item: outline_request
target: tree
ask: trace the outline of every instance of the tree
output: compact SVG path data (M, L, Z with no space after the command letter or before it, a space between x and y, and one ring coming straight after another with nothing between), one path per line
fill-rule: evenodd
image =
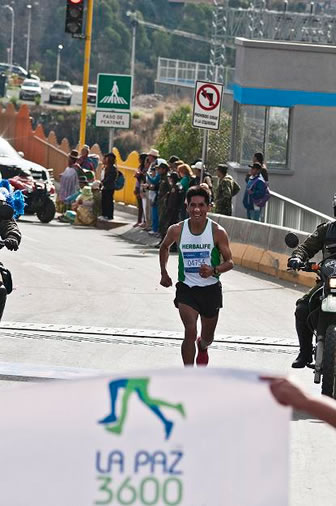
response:
M156 142L156 146L159 151L161 156L165 158L175 155L187 163L192 163L195 159L200 158L202 153L203 131L192 127L192 110L190 105L183 105L176 109L163 125L161 129ZM212 172L218 164L228 161L230 155L231 133L231 117L227 112L222 112L219 132L213 131L209 132L209 138L207 160L207 165Z
M159 151L161 156L168 159L170 156L175 155L187 163L192 163L195 159L199 158L202 148L202 135L200 130L192 127L192 111L190 105L183 105L171 114L167 121L163 124L156 142L156 146Z

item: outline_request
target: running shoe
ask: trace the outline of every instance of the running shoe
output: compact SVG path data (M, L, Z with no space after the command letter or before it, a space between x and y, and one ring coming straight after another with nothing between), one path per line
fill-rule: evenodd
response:
M201 337L198 337L196 342L197 346L198 352L196 359L196 362L197 366L207 366L209 361L208 351L207 347L205 350L202 349L200 344L201 340Z

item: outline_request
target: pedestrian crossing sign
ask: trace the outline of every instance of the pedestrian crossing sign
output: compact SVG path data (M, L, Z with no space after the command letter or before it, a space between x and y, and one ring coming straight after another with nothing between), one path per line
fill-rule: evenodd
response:
M128 75L122 75L104 74L100 73L97 77L97 99L96 106L97 110L129 111L131 110L132 93L132 76Z

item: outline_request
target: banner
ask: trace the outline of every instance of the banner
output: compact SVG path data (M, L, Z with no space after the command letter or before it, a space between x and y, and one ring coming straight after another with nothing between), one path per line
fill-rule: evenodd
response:
M142 505L165 506L288 506L288 433L290 410L277 404L271 396L268 385L258 380L255 374L231 370L203 369L182 369L139 373L74 381L65 381L25 386L0 392L0 503L7 506L45 506Z

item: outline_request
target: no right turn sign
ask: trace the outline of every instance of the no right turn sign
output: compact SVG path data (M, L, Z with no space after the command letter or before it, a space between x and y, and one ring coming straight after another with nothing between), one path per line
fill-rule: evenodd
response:
M193 115L193 127L215 130L219 129L222 96L223 90L223 85L215 83L197 81L195 89Z

